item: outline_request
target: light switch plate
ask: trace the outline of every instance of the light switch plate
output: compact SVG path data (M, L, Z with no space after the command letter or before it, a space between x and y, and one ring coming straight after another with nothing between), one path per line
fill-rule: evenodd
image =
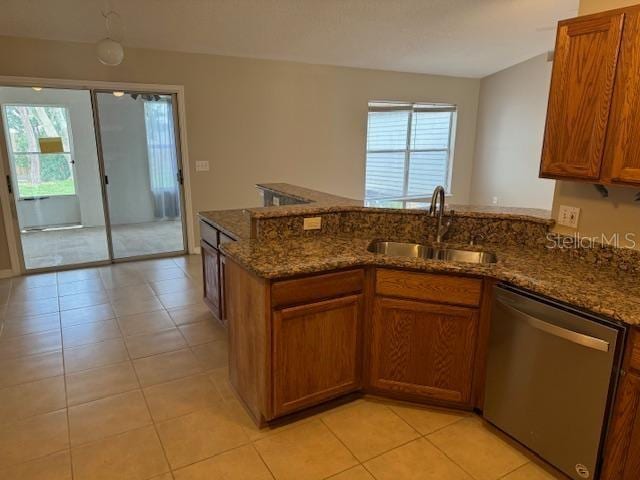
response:
M196 171L200 172L201 171L209 171L209 162L207 161L196 161Z
M580 208L576 207L568 206L564 205L560 205L558 213L558 224L571 228L578 229L578 224L580 212Z
M280 198L277 196L273 196L272 201L273 205L276 206L280 206Z
M322 218L320 217L306 217L308 218L304 218L303 227L304 230L316 230L321 229L321 224Z

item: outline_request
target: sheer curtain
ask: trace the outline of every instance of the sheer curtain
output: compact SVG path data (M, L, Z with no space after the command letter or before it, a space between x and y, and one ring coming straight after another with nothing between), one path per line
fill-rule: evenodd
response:
M149 168L151 190L154 202L154 217L160 219L173 219L180 216L180 204L179 187L177 178L177 162L175 136L171 102L167 98L155 101L145 101L144 106Z

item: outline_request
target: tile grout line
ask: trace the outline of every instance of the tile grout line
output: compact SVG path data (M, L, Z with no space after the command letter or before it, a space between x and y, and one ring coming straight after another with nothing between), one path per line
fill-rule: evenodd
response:
M480 480L469 472L469 471L462 466L447 454L444 450L439 447L425 435L423 438L431 444L437 450L441 452L445 457L455 465L462 471L472 479L476 480Z

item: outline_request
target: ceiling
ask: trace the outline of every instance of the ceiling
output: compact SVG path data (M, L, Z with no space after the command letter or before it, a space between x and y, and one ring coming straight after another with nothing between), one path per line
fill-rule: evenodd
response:
M553 48L556 21L576 15L579 0L109 0L1 0L0 35L18 36L67 41L95 42L106 35L101 11L109 3L121 16L114 29L114 35L120 37L125 46L326 64L410 72L480 77L490 74Z

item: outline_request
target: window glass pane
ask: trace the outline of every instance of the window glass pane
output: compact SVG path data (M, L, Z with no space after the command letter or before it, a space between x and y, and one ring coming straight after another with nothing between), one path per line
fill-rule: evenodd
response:
M397 197L403 196L404 172L405 153L404 152L378 153L368 153L366 163L366 198Z
M412 152L410 156L408 186L407 196L422 196L426 194L430 194L436 186L441 185L446 186L448 173L447 162L448 153L445 151L435 151L433 152Z
M76 193L70 154L14 154L15 170L19 194L20 198L44 196L72 195Z
M40 151L38 139L42 137L62 137L64 152L70 152L69 130L67 122L67 113L65 107L48 106L6 105L5 110L7 125L10 136L12 152L25 152L34 153Z
M449 149L450 120L452 112L414 112L412 121L411 144L411 149Z
M408 121L409 111L390 111L388 112L369 112L368 119L367 146L367 150L406 150Z

